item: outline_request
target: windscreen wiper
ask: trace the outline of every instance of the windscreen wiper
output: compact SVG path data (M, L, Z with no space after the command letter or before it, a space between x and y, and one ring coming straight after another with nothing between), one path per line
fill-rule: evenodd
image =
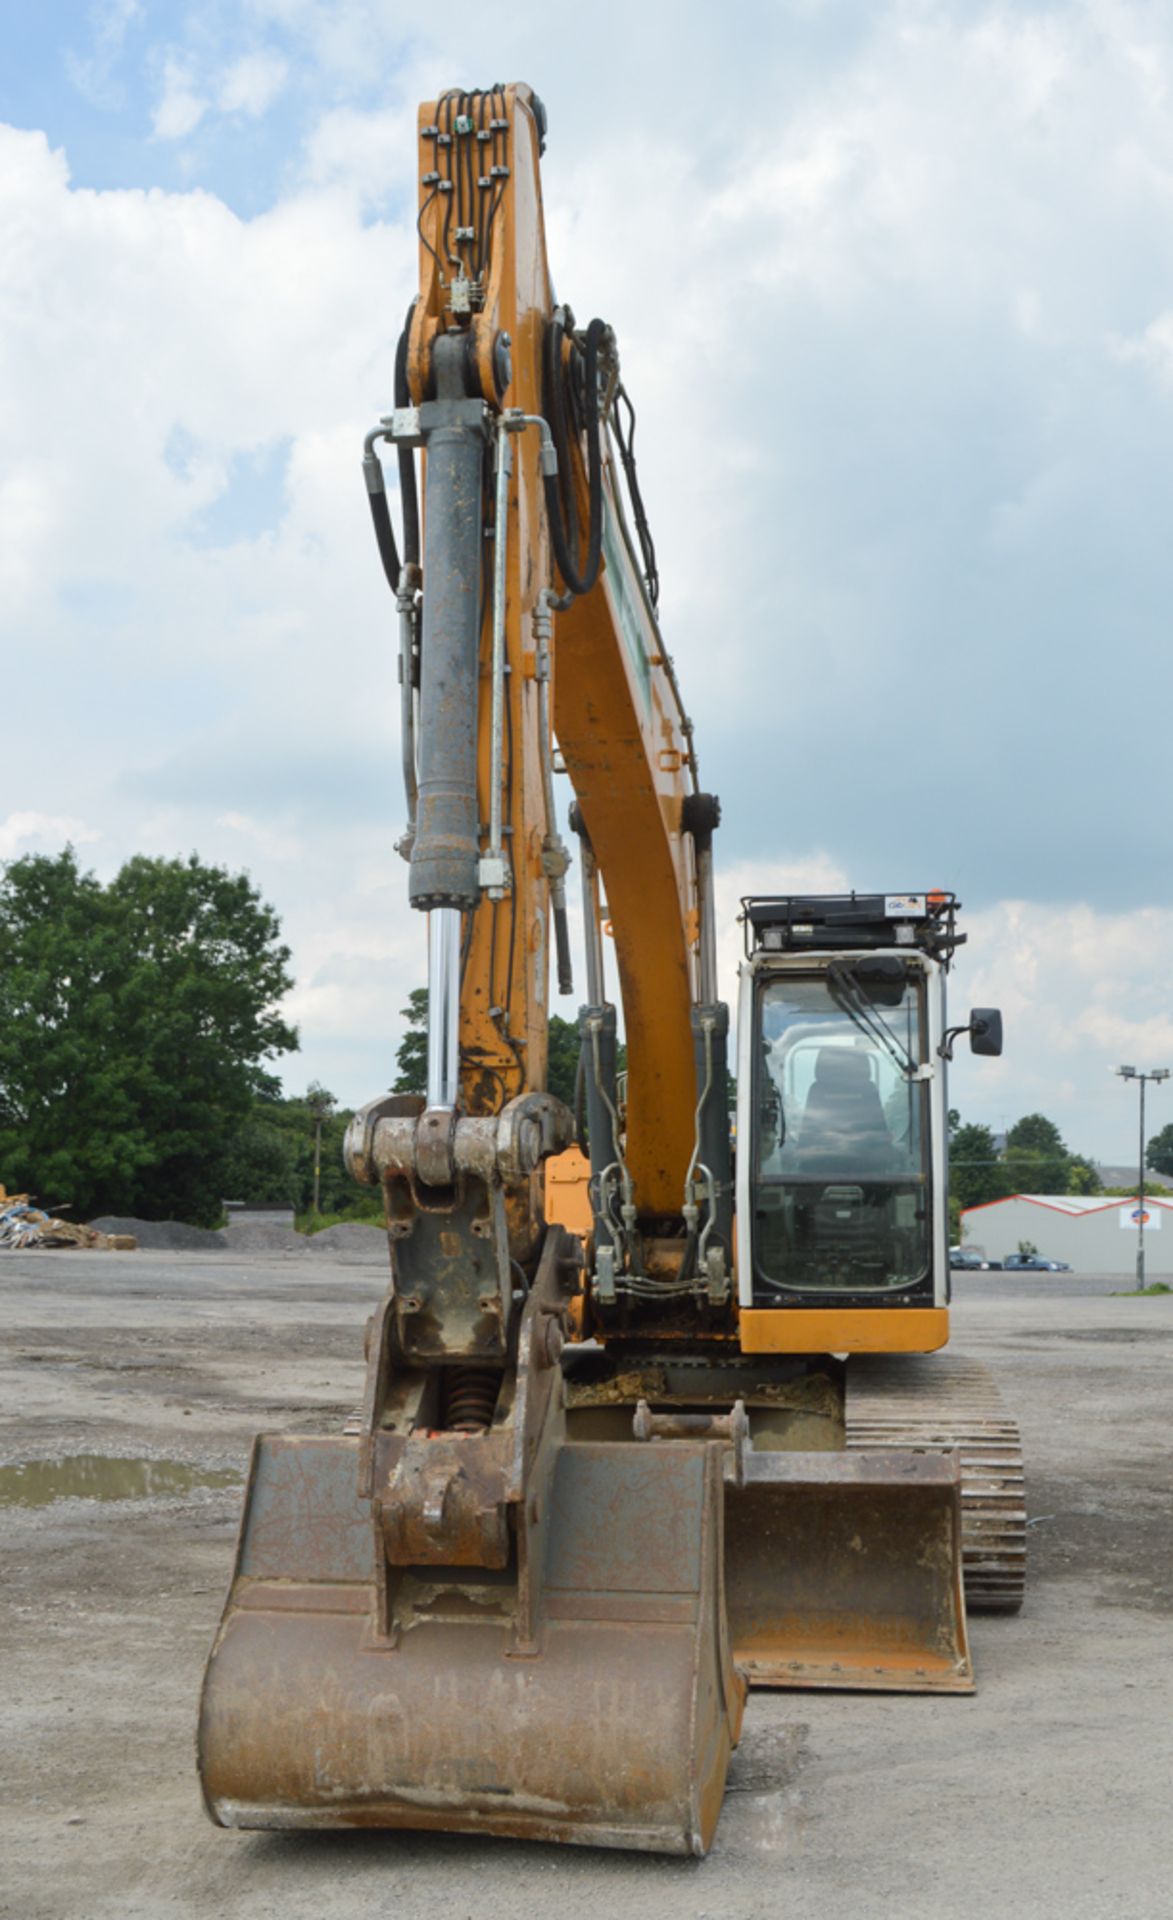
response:
M880 1044L896 1062L907 1079L915 1079L919 1072L919 1063L913 1059L898 1035L888 1024L874 1003L866 998L856 971L848 961L836 961L829 966L827 972L828 984L832 997L858 1028Z

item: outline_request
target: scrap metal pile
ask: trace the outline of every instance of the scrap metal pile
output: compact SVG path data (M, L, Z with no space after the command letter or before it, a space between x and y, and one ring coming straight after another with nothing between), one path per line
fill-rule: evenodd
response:
M134 1250L138 1243L132 1235L106 1234L88 1225L72 1223L50 1215L33 1205L28 1194L8 1195L0 1186L0 1249L25 1250L32 1248L50 1248L81 1247L105 1250Z

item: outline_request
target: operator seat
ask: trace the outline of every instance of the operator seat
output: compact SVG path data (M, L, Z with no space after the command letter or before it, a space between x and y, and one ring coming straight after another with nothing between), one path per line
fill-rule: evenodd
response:
M870 1075L868 1058L863 1052L829 1046L821 1048L816 1058L814 1078L805 1105L796 1148L799 1172L847 1177L865 1177L890 1171L894 1157L892 1141L877 1088Z

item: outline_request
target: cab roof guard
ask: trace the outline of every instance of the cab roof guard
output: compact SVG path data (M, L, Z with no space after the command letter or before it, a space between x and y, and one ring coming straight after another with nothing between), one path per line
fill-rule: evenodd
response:
M966 941L966 934L956 932L955 919L960 905L954 893L940 889L918 892L824 895L746 896L741 902L747 959L761 951L799 952L858 951L908 946L919 950L948 967L955 949Z

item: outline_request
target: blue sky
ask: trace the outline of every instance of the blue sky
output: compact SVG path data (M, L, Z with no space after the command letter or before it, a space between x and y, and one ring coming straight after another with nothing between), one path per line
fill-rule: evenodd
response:
M551 261L561 296L614 322L640 417L641 470L661 556L664 622L698 729L704 779L723 796L723 900L773 884L954 885L971 911L956 996L1006 1007L1006 1060L958 1066L956 1103L995 1125L1041 1106L1082 1150L1120 1162L1132 1153L1133 1104L1108 1074L1117 1060L1173 1065L1169 784L1163 747L1173 679L1168 633L1173 595L1173 20L1163 5L793 1L724 10L694 5L595 8L591 31L531 0L493 16L464 0L428 15L390 0L237 0L189 8L140 0L56 3L0 21L0 625L6 670L52 711L52 754L30 728L7 729L0 771L0 858L72 839L102 873L139 847L246 864L283 915L299 978L291 1006L304 1040L289 1085L319 1076L351 1102L384 1086L406 991L423 977L423 945L392 845L401 825L391 611L371 549L355 449L387 401L396 322L413 290L414 107L442 84L526 77L550 109L545 188Z

